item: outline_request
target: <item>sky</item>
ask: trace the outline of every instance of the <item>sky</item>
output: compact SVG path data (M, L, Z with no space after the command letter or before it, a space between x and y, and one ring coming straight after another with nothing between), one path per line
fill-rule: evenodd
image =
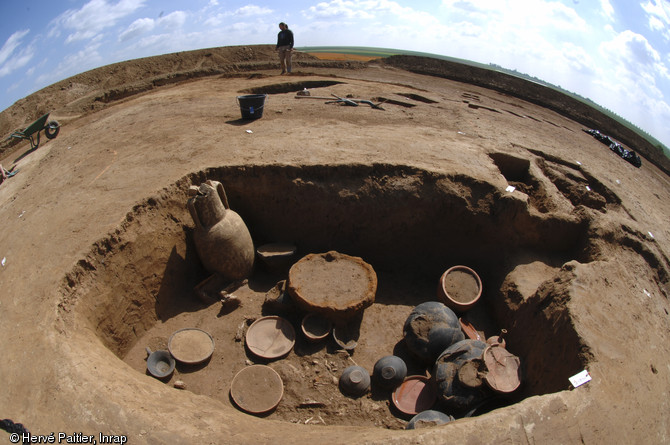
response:
M385 0L341 0L272 2L264 0L0 0L0 110L4 110L18 100L50 84L88 70L120 61L187 50L231 45L276 44L279 22L285 21L294 32L296 47L323 46L364 46L424 52L495 64L533 76L588 98L633 123L670 148L670 0Z

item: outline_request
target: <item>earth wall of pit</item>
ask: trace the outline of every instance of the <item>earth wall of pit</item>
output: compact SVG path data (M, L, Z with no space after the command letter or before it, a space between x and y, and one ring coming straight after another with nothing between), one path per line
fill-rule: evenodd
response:
M296 243L299 255L334 250L361 257L380 273L403 276L422 282L434 282L446 268L462 263L476 269L487 286L482 302L498 326L512 326L510 338L524 362L526 382L520 398L563 390L568 377L584 367L591 354L573 327L566 299L558 298L569 284L571 267L562 266L573 260L590 262L587 219L528 211L528 202L512 194L502 195L494 185L463 176L449 176L410 167L378 164L368 165L276 166L243 166L214 168L187 176L158 196L137 205L113 234L101 240L65 279L61 309L83 318L105 346L121 359L156 322L167 320L183 312L200 310L200 304L194 304L193 288L209 275L200 264L193 242L193 224L186 209L187 189L208 179L222 181L231 207L246 221L256 246L277 241ZM507 277L520 263L541 263L546 273L537 283L548 282L522 304L514 300ZM379 298L378 303L409 306L437 298L433 293L420 292L394 303ZM560 351L546 345L561 344Z

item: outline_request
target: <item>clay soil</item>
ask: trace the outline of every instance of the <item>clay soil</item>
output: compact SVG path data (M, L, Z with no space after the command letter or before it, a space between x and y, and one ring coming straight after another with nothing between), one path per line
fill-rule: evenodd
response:
M456 301L462 303L467 303L472 301L479 293L480 288L478 283L474 276L471 273L460 270L455 270L448 274L444 281L444 289L447 294Z
M20 171L0 186L0 285L0 331L2 342L0 417L20 422L33 434L127 434L128 443L223 443L240 444L314 442L345 443L667 443L670 432L667 416L670 384L670 275L670 178L650 161L636 169L584 131L585 125L501 91L401 69L381 60L325 59L298 53L293 76L281 76L270 46L208 49L116 64L73 77L23 99L0 114L0 127L5 135L47 112L62 124L59 136L32 151L26 141L2 145L1 164ZM344 396L337 381L346 366L359 365L370 371L381 356L396 354L406 359L411 374L432 374L432 365L417 361L404 345L402 327L414 305L435 299L440 274L458 263L476 269L483 282L483 295L466 317L486 338L507 329L507 348L521 359L524 379L519 391L444 426L404 431L409 418L392 407L390 391L375 386L359 399ZM247 283L233 283L217 276L198 293L195 287L211 275L200 264L192 239L194 225L186 207L189 187L209 179L223 182L231 207L246 221L256 246L278 242L296 244L296 257L333 250L361 258L375 269L378 281L375 303L361 312L356 349L346 352L331 339L308 342L299 329L304 312L289 302L270 304L287 272L257 263ZM215 351L206 363L178 366L173 375L161 381L146 372L146 349L165 349L172 333L187 326L206 330L215 340ZM277 408L260 416L243 413L230 397L230 383L240 370L254 364L267 364L281 376L285 391ZM289 319L296 332L295 346L286 356L261 360L245 347L245 332L254 320L274 313ZM237 95L269 93L261 119L241 120ZM383 110L325 102L333 95L382 103ZM587 368L593 381L574 389L567 378ZM222 305L217 296L224 287L237 299ZM313 98L295 98L306 87Z

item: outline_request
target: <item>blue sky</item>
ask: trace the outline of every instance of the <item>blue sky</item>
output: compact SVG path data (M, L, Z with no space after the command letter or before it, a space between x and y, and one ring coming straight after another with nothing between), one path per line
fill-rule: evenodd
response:
M186 50L219 46L276 43L277 22L285 21L295 33L296 46L370 46L427 52L495 64L529 74L589 98L634 123L670 147L670 0L411 0L341 0L273 2L262 0L58 0L1 0L0 9L0 110L45 86L87 70L119 61Z

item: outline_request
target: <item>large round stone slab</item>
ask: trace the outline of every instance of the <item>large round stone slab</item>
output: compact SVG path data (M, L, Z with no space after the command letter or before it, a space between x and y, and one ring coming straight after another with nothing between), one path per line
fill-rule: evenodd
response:
M324 253L314 254L308 254L293 265L290 269L287 288L289 293L299 307L309 312L315 312L332 319L345 319L350 318L374 303L377 285L377 277L373 267L360 258L351 256L334 251Z

